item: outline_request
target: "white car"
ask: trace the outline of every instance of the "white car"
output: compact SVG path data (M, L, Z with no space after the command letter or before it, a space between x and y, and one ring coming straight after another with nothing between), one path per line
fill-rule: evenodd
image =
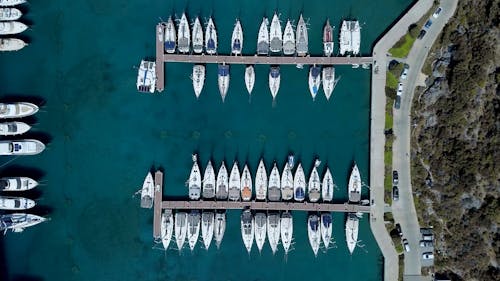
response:
M403 88L403 84L401 83L399 83L397 91L397 95L400 95L398 96L402 95Z
M434 12L432 16L435 18L438 18L441 11L442 11L442 7L438 7L435 12Z
M402 75L401 73L400 79L405 80L407 77L408 72L408 68L406 66L403 70Z
M434 256L432 252L425 252L422 254L422 258L425 260L429 260L434 259Z
M407 238L403 239L403 242L404 250L407 252L411 251L410 250L409 244L407 239L405 239Z

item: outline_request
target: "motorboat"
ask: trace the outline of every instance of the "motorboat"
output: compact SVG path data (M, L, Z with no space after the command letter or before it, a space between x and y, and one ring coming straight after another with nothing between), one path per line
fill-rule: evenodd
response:
M272 66L270 67L269 78L269 86L273 100L274 101L276 97L279 90L280 84L280 67L278 66Z
M179 23L178 30L177 41L178 39L178 48L179 52L184 53L188 53L190 50L190 32L189 23L188 21L185 13L183 13Z
M323 44L324 52L325 56L330 57L333 52L334 45L333 38L333 29L329 21L329 19L327 19L327 21L324 27L323 34Z
M197 210L192 210L188 215L187 222L187 226L188 230L187 233L188 243L191 251L193 251L199 238L200 228L200 212Z
M301 163L299 163L294 177L294 200L300 202L304 201L305 197L306 183L304 171L302 167Z
M317 158L314 165L309 179L308 186L308 196L310 201L313 202L317 202L320 198L320 186L321 184L318 172L317 173L317 168L320 164L321 163Z
M43 222L47 220L46 218L31 214L21 213L13 213L11 214L5 214L0 216L0 231L3 231L5 235L9 228L13 232L18 233L23 231L27 228L38 224Z
M349 201L355 203L359 202L361 198L361 182L360 173L356 163L355 162L349 179L348 187L349 197Z
M6 35L17 34L21 33L27 29L28 27L27 25L21 22L15 21L9 21L7 22L0 22L0 35Z
M286 162L285 166L284 167L281 179L281 189L282 199L285 200L290 200L293 198L294 192L294 181L293 174L292 170L293 166L291 166L289 162Z
M176 49L176 34L175 25L171 17L170 16L165 26L164 32L165 36L164 41L164 46L165 52L169 53L170 54L175 53Z
M275 254L276 253L280 238L280 214L277 212L270 212L267 217L267 228L268 240L273 254Z
M315 214L313 214L308 216L308 236L311 247L315 256L317 256L321 241L321 232L320 227L321 229L320 221L319 217Z
M16 121L14 122L8 122L0 123L0 135L5 136L11 136L23 134L30 130L31 126L23 122L20 122Z
M217 47L218 43L217 38L217 32L212 18L210 17L208 22L207 25L205 33L205 47L207 54L208 54L212 55L217 53Z
M288 20L286 25L285 28L283 36L283 53L286 55L291 55L295 54L296 47L295 44L296 44L295 39L295 32L292 25L290 20Z
M41 153L45 149L45 145L41 142L37 140L31 139L23 139L25 140L0 141L0 155L35 155Z
M270 33L270 50L275 53L277 52L281 52L283 48L283 35L282 33L280 21L278 16L276 12L275 11L273 18L271 22Z
M10 6L14 6L26 3L28 1L24 0L0 0L0 6L8 7Z
M218 83L219 89L222 99L223 103L224 101L228 90L230 79L229 66L224 63L218 65Z
M322 197L323 201L329 202L333 200L333 196L335 185L332 175L329 168L327 167L325 174L323 178L322 187Z
M194 91L197 98L199 98L200 95L204 85L205 77L205 66L203 65L194 65L193 68L192 78Z
M325 249L328 249L332 236L332 217L331 213L327 212L328 213L322 213L320 218L321 222L321 235L323 243L325 247Z
M360 30L361 30L360 26L359 21L351 21L352 47L351 46L353 55L355 55L359 54L360 50Z
M216 199L221 200L226 200L228 197L228 173L224 162L223 160L221 166L219 169L217 177L216 185L216 189L215 193Z
M166 24L167 23L161 22L157 25L157 31L158 41L162 43L163 47L164 46L165 40L165 30Z
M188 181L189 197L192 200L196 200L200 199L201 191L201 173L198 164L197 158L197 154L193 154L192 157L193 164Z
M326 66L328 67L323 67L322 73L323 79L323 89L327 100L329 100L338 80L335 79L335 68L331 66Z
M236 161L235 161L232 168L229 179L229 200L236 201L240 200L241 181L241 177L238 166L238 162Z
M268 55L269 53L270 41L268 24L269 26L268 18L264 17L259 29L257 45L257 54L260 55Z
M162 244L165 250L167 250L171 241L173 233L174 225L174 218L171 210L166 210L162 213L161 220L161 238Z
M289 212L283 212L281 215L280 227L281 239L284 250L285 251L285 255L289 252L291 244L293 237L293 218L291 213Z
M202 194L203 198L210 199L215 197L216 190L215 189L216 185L216 181L215 172L213 167L211 161L208 161L207 167L206 167L202 184Z
M193 25L192 44L194 54L195 53L200 54L203 52L204 42L204 35L202 26L200 21L198 17L197 16Z
M350 31L348 27L348 21L343 20L340 31L339 46L339 51L340 55L344 55L351 50L351 35Z
M296 35L297 33L296 44L296 51L298 56L306 56L308 52L308 34L307 27L303 18L302 14L301 14L298 21Z
M358 242L358 237L359 219L356 215L355 213L348 213L347 218L345 232L346 230L346 242L351 256Z
M223 238L226 226L226 217L225 213L221 213L217 212L215 214L214 234L214 238L217 248L219 249Z
M274 164L273 168L269 177L268 186L268 200L271 201L280 201L281 199L281 192L280 187L281 187L279 170L278 170L276 162L274 162Z
M215 221L214 212L202 212L202 216L201 219L202 223L201 227L201 231L204 245L206 250L210 249L209 248L214 235L214 227Z
M15 102L13 103L0 103L0 119L19 118L26 117L34 114L38 112L39 108L37 105L31 103L25 102Z
M144 93L154 93L155 91L157 77L156 72L156 62L150 61L142 60L138 70L137 81L136 85L139 92Z
M312 97L314 101L321 85L321 68L315 65L310 68L309 75L309 89Z
M0 191L25 191L30 190L38 186L38 182L28 177L2 177L4 178L0 178Z
M19 9L15 8L0 8L0 20L3 21L12 21L17 20L22 17L22 13Z
M251 174L249 170L248 165L245 165L241 177L241 197L243 201L250 201L252 197L252 187L253 189L252 183L252 179Z
M28 209L33 208L36 204L34 200L29 199L21 197L1 196L0 197L0 210L24 210Z
M187 213L183 212L177 212L175 215L175 220L174 235L176 240L176 244L179 251L181 251L185 242L187 234Z
M264 243L265 243L267 230L266 225L267 227L267 215L263 212L257 212L255 215L255 239L257 247L259 251L259 253L262 251Z
M255 81L255 74L254 67L251 65L250 65L246 67L245 72L245 82L248 93L249 93L250 96L254 87Z
M232 54L236 55L240 55L242 53L243 43L243 34L242 27L240 21L241 20L237 20L235 26L233 30L231 41L231 50Z
M250 210L249 209L245 209L242 214L241 217L241 232L243 240L245 247L246 248L248 253L250 253L254 239L255 224L254 219Z
M154 200L154 182L153 177L151 172L148 172L143 183L141 190L141 201L140 206L143 208L152 208Z
M28 45L28 44L23 41L23 40L16 38L0 38L0 51L17 51L23 48Z
M258 168L256 174L255 181L256 199L259 200L266 200L268 182L268 178L265 166L263 159L261 159L259 163Z
M290 169L293 169L295 165L295 158L293 154L292 154L288 156L287 163Z

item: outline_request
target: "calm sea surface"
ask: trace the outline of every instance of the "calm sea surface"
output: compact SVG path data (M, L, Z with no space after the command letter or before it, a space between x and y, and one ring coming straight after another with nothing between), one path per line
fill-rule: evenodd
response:
M368 70L337 66L336 73L342 77L328 103L322 92L313 103L308 90L306 70L288 66L281 67L281 87L274 108L268 86L268 66L256 66L257 81L250 104L244 83L244 66L231 66L231 82L226 102L222 104L217 87L215 65L208 65L205 87L198 102L193 93L190 75L192 66L188 64L170 64L166 66L166 90L160 95L138 94L135 89L136 67L143 57L154 57L155 23L171 14L181 15L185 9L192 20L198 14L205 20L212 14L218 28L220 53L228 53L232 29L236 16L242 20L245 35L244 54L254 54L259 26L263 15L271 17L274 10L278 10L284 22L289 17L297 21L300 11L309 19L309 46L314 55L322 54L321 33L327 16L336 27L335 38L342 18L355 16L362 24L362 53L369 54L374 41L410 4L411 0L342 1L171 1L63 0L43 1L33 0L31 4L23 7L27 14L22 20L33 27L22 36L30 42L30 46L19 52L0 55L0 93L3 100L28 100L44 103L41 112L27 121L36 125L28 136L48 142L48 149L39 156L1 159L1 176L26 174L44 182L37 190L25 195L37 199L40 206L32 212L50 217L50 221L19 234L9 233L0 242L0 280L219 280L382 280L382 256L369 229L369 218L365 215L360 222L359 238L365 246L349 256L345 241L343 214L333 214L336 246L314 257L308 242L305 213L294 212L294 248L285 262L282 246L274 257L267 242L261 255L254 244L251 256L247 255L241 239L238 211L228 212L228 227L220 251L213 246L208 252L199 246L193 253L186 249L179 255L175 248L166 252L152 249L152 211L140 209L138 199L131 197L140 187L146 173L152 166L165 168L166 174L166 195L187 195L185 183L191 167L191 153L198 151L203 169L210 158L218 165L224 159L230 163L236 158L241 164L247 160L254 174L260 157L264 157L268 169L275 158L282 168L289 151L293 151L309 175L315 154L321 158L320 174L329 166L339 187L334 196L338 203L347 199L346 184L353 160L358 163L364 183L368 183L370 75Z

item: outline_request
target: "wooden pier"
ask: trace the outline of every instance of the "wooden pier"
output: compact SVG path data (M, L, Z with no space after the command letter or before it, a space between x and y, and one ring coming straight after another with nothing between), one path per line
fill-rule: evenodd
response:
M159 23L156 28L156 73L157 77L156 86L156 91L161 92L164 90L164 85L165 81L163 57L164 51L164 45L159 39L158 33L161 31L164 34L165 31L163 26Z

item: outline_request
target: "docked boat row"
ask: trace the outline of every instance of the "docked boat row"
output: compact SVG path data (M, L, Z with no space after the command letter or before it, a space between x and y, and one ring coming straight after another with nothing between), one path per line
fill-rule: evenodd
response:
M29 116L35 114L39 110L38 106L31 103L23 102L17 102L15 103L0 103L0 119L10 119L21 118ZM15 121L11 121L7 122L0 122L0 135L5 136L11 136L23 134L30 130L31 126L23 122Z
M22 16L22 12L13 6L22 4L27 2L24 0L0 0L0 35L13 35L21 33L27 30L28 26L22 22L18 21ZM0 38L0 51L15 51L19 50L23 48L27 45L23 40L15 38Z
M359 21L350 21L344 20L341 27L340 34L340 55L347 55L345 54L351 55L349 54L355 55L359 54L360 50L360 26Z

